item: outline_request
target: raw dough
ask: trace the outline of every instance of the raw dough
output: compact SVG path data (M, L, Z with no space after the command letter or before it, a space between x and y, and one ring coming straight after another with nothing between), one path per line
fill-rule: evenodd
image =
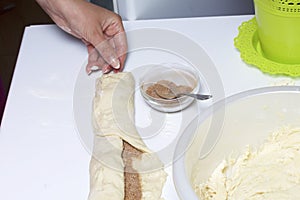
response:
M195 177L193 181L195 190L198 196L202 200L214 199L227 200L241 200L245 199L249 200L268 199L277 200L288 199L292 200L296 199L300 199L300 129L283 128L278 131L273 133L263 145L257 149L252 148L248 146L243 154L242 154L237 158L230 158L226 160L223 160L215 170L207 182L202 183Z
M159 200L162 193L162 189L166 180L166 174L163 169L163 165L155 153L148 148L140 137L135 127L134 118L134 96L135 84L134 79L131 73L119 73L104 75L98 79L96 85L96 91L93 104L93 112L94 142L93 154L90 165L90 189L89 200L124 200L124 163L122 159L123 141L125 141L143 153L139 159L133 160L132 163L135 171L139 172L140 181L142 190L142 195L141 200Z

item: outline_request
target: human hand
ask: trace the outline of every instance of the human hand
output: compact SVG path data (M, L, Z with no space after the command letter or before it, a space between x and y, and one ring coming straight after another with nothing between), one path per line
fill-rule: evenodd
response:
M123 70L126 57L127 47L126 35L124 29L120 16L106 9L85 1L86 0L36 0L45 11L59 27L68 33L82 40L87 46L89 56L86 68L87 73L89 74L96 70L101 69L103 73L108 73L113 70L116 72Z

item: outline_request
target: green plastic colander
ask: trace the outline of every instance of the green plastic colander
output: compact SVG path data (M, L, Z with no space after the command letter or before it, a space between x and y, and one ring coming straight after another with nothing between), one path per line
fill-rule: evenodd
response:
M290 64L300 64L300 0L254 0L255 10L255 15L257 23L258 29L258 35L260 42L261 48L265 57L276 62Z

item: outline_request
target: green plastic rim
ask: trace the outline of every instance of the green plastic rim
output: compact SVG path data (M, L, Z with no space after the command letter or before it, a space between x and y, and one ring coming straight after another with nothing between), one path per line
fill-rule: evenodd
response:
M259 6L260 7L266 11L271 13L275 15L283 16L288 17L300 17L300 1L298 0L254 0L255 5Z
M258 35L256 18L254 17L247 21L242 23L238 28L239 32L238 36L234 38L234 45L240 52L241 59L246 63L259 69L263 72L273 75L283 75L293 77L300 77L300 64L289 64L273 61L265 57L262 51Z

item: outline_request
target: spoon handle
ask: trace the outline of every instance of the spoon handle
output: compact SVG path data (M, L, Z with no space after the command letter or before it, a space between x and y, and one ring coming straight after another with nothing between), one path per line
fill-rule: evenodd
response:
M184 95L189 96L195 98L199 100L206 100L212 98L212 95L197 94L189 93L183 93L178 95L180 96Z

